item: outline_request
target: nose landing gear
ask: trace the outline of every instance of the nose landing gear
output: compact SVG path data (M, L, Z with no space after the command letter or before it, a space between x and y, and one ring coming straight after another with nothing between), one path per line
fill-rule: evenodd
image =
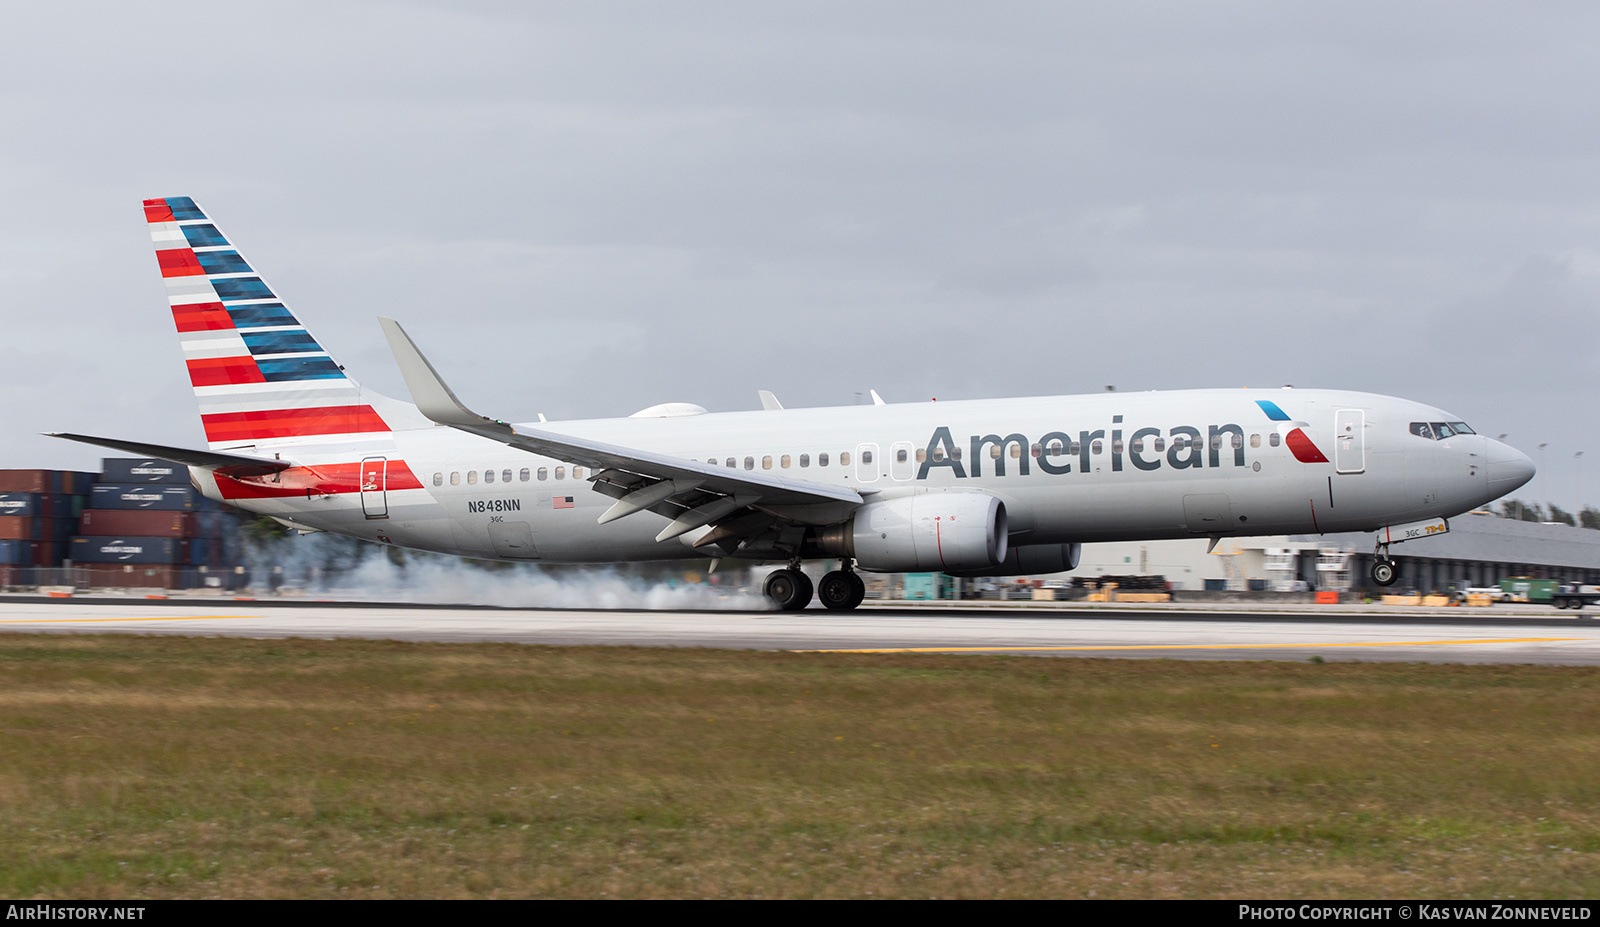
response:
M1388 545L1379 543L1375 551L1375 560L1370 573L1373 582L1379 586L1386 587L1393 585L1398 577L1397 570L1393 560L1388 556Z

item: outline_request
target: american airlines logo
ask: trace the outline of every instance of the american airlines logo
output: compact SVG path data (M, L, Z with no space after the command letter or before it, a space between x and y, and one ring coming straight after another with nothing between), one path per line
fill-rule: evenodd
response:
M1075 435L1061 430L1046 433L1033 442L1022 433L971 435L966 445L970 452L965 463L948 426L936 427L925 447L916 479L925 480L934 468L949 468L955 478L982 477L986 450L994 476L1007 476L1008 460L1016 462L1017 474L1027 476L1033 464L1047 474L1087 473L1098 469L1097 462L1109 451L1110 470L1121 473L1126 465L1141 471L1153 471L1165 466L1171 469L1238 467L1247 466L1245 429L1236 423L1197 426L1177 425L1165 430L1144 426L1124 436L1125 428L1079 430ZM1304 463L1326 463L1327 459L1303 431L1304 423L1294 422L1273 403L1259 400L1258 404L1271 420L1284 423L1283 440L1296 459ZM1113 425L1121 424L1122 416L1113 416ZM1277 434L1272 435L1272 445L1277 446Z

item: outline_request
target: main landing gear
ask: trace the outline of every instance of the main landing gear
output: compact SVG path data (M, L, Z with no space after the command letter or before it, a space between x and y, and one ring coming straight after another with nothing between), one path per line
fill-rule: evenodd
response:
M768 576L764 588L765 595L782 611L798 611L807 608L813 596L812 581L799 568L799 564L795 563L784 569L777 570ZM841 569L827 573L814 590L827 610L846 611L858 607L865 597L865 583L849 566L848 561L841 561Z
M1375 551L1375 559L1370 574L1373 582L1379 586L1386 587L1393 585L1398 577L1397 570L1393 560L1388 556L1388 544L1379 544Z

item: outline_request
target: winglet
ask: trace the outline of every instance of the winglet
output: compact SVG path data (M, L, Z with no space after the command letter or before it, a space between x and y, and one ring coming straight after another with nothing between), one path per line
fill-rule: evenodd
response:
M882 406L887 404L874 388L873 390L869 390L874 406Z
M761 402L763 410L769 411L782 410L783 408L781 404L773 392L766 390L758 390L758 394Z
M459 400L398 323L393 319L380 317L379 321L416 406L429 419L438 424L481 428L484 424L497 425L509 429L505 424L474 413Z

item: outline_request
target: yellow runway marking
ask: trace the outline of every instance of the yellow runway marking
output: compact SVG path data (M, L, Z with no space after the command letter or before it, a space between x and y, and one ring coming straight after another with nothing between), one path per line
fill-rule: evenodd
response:
M80 623L87 622L169 621L200 620L227 620L259 616L227 615L209 615L203 616L130 617L110 618L33 619L29 620L2 620L0 624Z
M1351 642L1329 642L1286 644L1178 644L1166 645L1014 646L854 649L792 651L799 653L946 653L969 652L1058 651L1122 651L1155 650L1234 649L1291 649L1341 647L1422 646L1465 644L1500 644L1534 642L1563 642L1592 640L1588 638L1513 638L1509 639L1478 639L1431 641Z

